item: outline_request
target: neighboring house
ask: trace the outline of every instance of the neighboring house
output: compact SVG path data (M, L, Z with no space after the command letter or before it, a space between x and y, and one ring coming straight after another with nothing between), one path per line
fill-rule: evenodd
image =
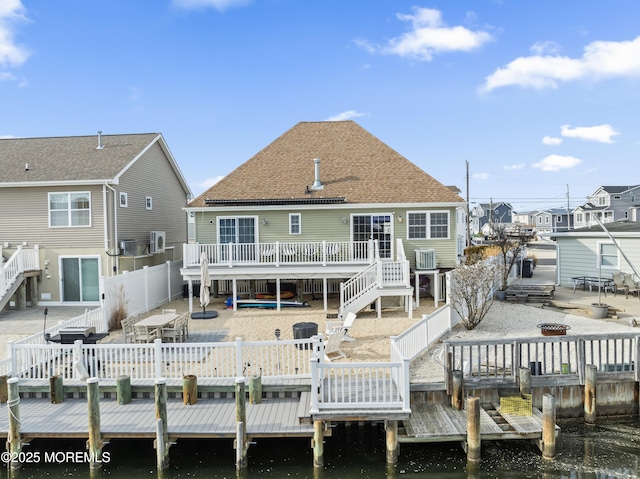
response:
M415 268L416 250L432 250L420 256L419 269L454 268L465 244L465 230L459 231L457 225L464 222L464 200L354 122L300 122L190 203L186 209L193 218L195 245L186 245L183 277L190 283L199 279L198 262L202 251L208 254L212 280L217 280L220 292L238 292L242 284L250 284L251 293L259 292L267 281L273 290L289 279L297 284L296 293L323 293L326 302L327 288L348 280L379 263L383 264L383 273L396 262L403 268L403 260ZM406 274L399 270L394 276L398 287L394 295L408 297L411 292ZM382 284L375 287L382 293ZM262 286L253 280L263 280Z
M557 243L557 280L559 285L573 287L574 283L571 278L583 276L598 277L601 272L602 277L611 278L611 273L618 272L633 274L633 267L640 271L640 223L628 221L618 221L604 225L616 241L615 243L600 226L595 226L558 233L554 235ZM622 251L617 248L616 242Z
M567 231L573 228L573 214L568 213L566 209L551 209L547 210L541 211L534 215L535 233L549 233Z
M581 228L597 224L595 217L604 223L626 220L638 221L637 211L640 206L640 185L632 186L601 186L591 195L587 199L586 203L574 209L575 228Z
M482 234L486 236L491 235L493 230L493 225L499 224L504 226L513 222L512 217L513 209L510 204L502 202L493 202L489 203L480 203L470 210L471 222L471 230L472 234Z
M182 258L183 245L187 239L187 219L183 210L192 194L162 135L157 133L139 134L0 139L0 205L0 248L3 256L9 257L19 248L39 247L40 279L35 287L40 291L36 298L43 304L97 304L100 300L98 278Z
M534 228L536 219L535 217L538 212L536 211L531 211L525 212L520 213L512 212L512 222L516 225L524 226Z

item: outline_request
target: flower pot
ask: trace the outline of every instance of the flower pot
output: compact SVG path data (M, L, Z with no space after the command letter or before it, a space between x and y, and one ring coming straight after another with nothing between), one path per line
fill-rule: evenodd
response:
M609 306L607 304L599 303L592 303L591 306L592 314L595 319L603 319L607 317L608 310Z
M500 291L497 291L496 296L498 300L503 301L506 299L506 291L502 290L498 290Z

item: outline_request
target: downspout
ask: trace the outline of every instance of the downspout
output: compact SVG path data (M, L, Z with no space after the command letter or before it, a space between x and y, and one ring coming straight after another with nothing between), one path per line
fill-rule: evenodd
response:
M109 189L113 192L113 209L114 215L113 220L114 228L114 243L116 250L116 255L112 256L108 253L109 261L115 261L116 272L120 272L119 263L119 256L117 253L117 240L118 236L117 231L117 195L115 189L106 183L105 182L104 186ZM105 192L104 204L105 212L105 250L108 252L108 222L107 210L106 191ZM110 266L110 276L113 276L114 268ZM115 258L114 260L110 258Z
M621 248L616 240L600 220L597 214L595 217L598 224L608 236L614 244L625 260L630 266L637 277L640 277L640 275L637 270Z

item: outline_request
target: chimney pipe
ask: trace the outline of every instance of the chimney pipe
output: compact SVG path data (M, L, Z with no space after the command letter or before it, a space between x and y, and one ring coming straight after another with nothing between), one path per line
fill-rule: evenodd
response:
M316 158L312 161L314 161L315 173L315 179L313 184L311 187L312 190L318 190L323 189L323 185L320 180L320 158Z
M104 147L102 143L102 131L98 131L98 147L95 149L103 149Z

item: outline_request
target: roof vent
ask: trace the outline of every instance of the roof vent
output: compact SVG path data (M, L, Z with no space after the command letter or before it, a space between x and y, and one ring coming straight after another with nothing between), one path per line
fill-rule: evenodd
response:
M324 187L320 180L320 158L316 158L312 161L314 162L315 170L315 179L313 185L309 188L312 190L322 190Z
M98 145L96 149L103 149L104 147L103 143L102 142L102 131L98 131Z

